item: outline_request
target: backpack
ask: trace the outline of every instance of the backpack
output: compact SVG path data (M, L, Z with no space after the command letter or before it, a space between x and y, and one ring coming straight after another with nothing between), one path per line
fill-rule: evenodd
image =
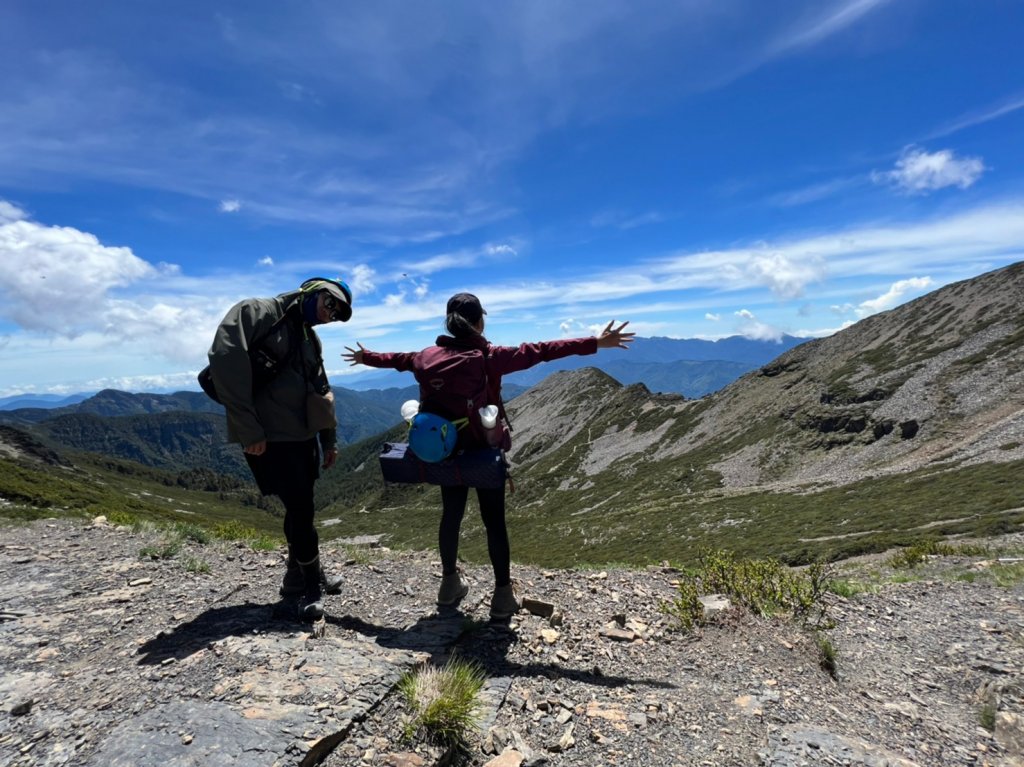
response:
M250 345L249 352L250 362L252 366L252 385L254 394L266 386L290 361L300 347L290 339L288 352L284 358L279 360L262 348L263 342L276 332L281 325L288 319L287 312L274 322L269 330ZM209 363L197 374L197 381L205 394L219 404L223 404L216 390Z
M419 355L416 374L420 387L420 409L410 424L409 447L422 461L435 462L443 460L458 450L485 448L495 441L494 432L501 429L501 424L490 430L483 428L478 410L490 403L487 370L487 351L479 349L457 349L441 347L432 347Z

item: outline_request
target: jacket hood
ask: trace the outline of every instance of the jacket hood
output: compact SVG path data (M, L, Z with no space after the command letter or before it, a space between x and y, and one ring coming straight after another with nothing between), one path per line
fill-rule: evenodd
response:
M471 349L487 350L491 345L489 341L484 336L480 335L464 338L457 338L447 335L437 336L436 345L444 348Z

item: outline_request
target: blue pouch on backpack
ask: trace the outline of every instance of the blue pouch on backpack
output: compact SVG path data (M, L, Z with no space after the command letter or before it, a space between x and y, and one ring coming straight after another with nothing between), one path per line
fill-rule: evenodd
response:
M458 429L452 422L438 415L432 413L420 412L414 416L409 426L408 443L411 450L420 460L430 463L435 463L443 460L450 456L454 449L458 438Z

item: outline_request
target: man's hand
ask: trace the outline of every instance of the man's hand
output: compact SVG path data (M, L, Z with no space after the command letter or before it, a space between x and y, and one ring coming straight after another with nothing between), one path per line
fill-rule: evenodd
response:
M366 350L361 343L357 342L358 350L346 346L347 353L341 355L345 360L350 362L352 366L363 364L363 354Z
M256 456L262 455L266 450L267 442L266 439L244 446L244 453Z
M330 469L336 462L338 454L337 448L331 448L324 451L322 468L325 470Z
M597 339L598 348L628 348L628 344L633 343L635 332L621 332L630 323L624 322L617 328L613 329L614 319L604 329Z

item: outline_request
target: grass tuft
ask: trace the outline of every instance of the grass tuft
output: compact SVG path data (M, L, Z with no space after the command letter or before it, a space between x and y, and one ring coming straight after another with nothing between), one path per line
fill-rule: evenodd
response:
M979 714L979 722L980 726L989 732L994 732L995 728L996 710L996 706L990 703L983 705Z
M182 560L182 565L187 572L201 574L205 574L211 571L210 565L205 561L192 556L187 556Z
M834 680L838 681L838 658L836 649L828 637L823 632L819 631L815 633L815 639L819 652L819 664Z
M398 684L398 689L408 704L411 714L410 720L406 727L406 735L411 738L420 732L429 740L448 746L457 746L465 743L468 730L476 724L479 714L479 693L485 681L485 674L481 667L474 663L453 657L442 667L430 666L404 675Z
M141 549L139 554L141 558L147 558L155 560L175 558L174 557L181 552L182 542L180 538L173 537L167 538L156 544L146 546Z

